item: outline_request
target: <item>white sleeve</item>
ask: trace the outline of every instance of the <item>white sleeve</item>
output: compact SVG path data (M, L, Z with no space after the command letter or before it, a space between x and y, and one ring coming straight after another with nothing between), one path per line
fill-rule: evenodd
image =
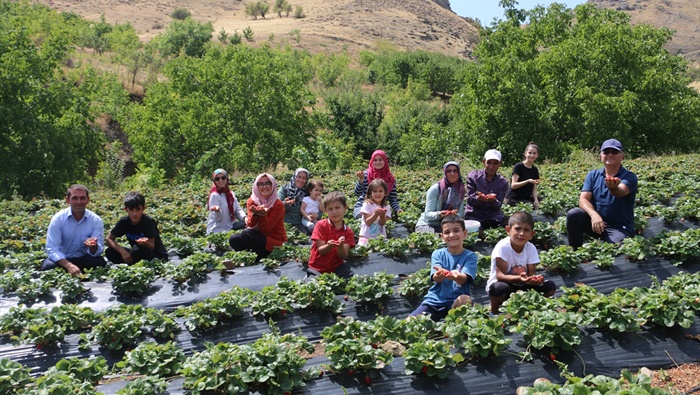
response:
M219 203L219 194L215 193L211 193L209 199L209 208L214 207L212 206L217 206L222 207ZM215 222L219 222L223 220L223 215L221 211L217 212L213 211L210 210L210 214L213 214L213 217Z

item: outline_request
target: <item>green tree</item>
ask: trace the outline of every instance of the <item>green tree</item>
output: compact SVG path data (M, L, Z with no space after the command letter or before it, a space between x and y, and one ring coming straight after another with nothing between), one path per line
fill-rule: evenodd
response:
M184 20L190 17L191 17L191 13L187 8L181 7L176 9L169 15L174 19L183 20Z
M100 17L100 22L94 23L86 27L83 34L83 44L85 47L94 49L96 53L101 54L110 49L110 43L108 37L112 30L112 25L106 22L104 12Z
M168 178L180 175L188 179L194 174L204 177L215 167L221 167L252 171L272 167L290 157L294 146L309 144L310 130L307 108L313 104L313 97L306 86L312 76L307 55L289 50L273 50L265 45L258 49L237 45L228 47L211 46L202 58L181 57L170 61L163 70L167 81L152 84L142 105L130 105L120 121L129 137L137 161L149 167L163 169Z
M183 20L173 20L169 26L165 33L156 37L156 41L164 56L178 56L181 51L187 56L201 57L205 52L205 46L211 39L212 34L214 30L211 21L204 24L198 22L190 18Z
M274 3L273 11L277 13L280 18L282 17L282 13L286 11L288 7L289 8L291 9L291 5L289 4L287 0L275 0L275 5Z
M100 83L94 74L86 75L82 81L62 73L58 63L64 57L67 46L66 36L55 34L47 36L40 48L36 47L25 30L6 21L0 28L0 120L0 177L0 182L4 187L0 192L1 198L8 198L14 191L28 199L43 193L49 196L58 197L65 193L65 187L70 183L86 179L88 164L97 164L102 143L102 133L86 121L93 119L90 90L95 90Z
M611 136L620 139L630 153L697 150L700 140L697 133L700 108L699 94L687 86L688 80L682 75L687 66L681 57L669 54L663 46L673 36L667 28L658 29L645 25L630 26L628 14L608 9L598 9L591 4L580 5L573 11L555 3L548 8L537 7L530 11L516 10L513 2L508 2L507 20L496 23L482 32L482 40L474 52L477 61L467 69L464 85L452 101L454 130L462 131L460 145L472 148L472 156L476 158L487 148L500 147L508 162L515 162L529 140L540 144L541 156L561 160L575 147L590 149Z

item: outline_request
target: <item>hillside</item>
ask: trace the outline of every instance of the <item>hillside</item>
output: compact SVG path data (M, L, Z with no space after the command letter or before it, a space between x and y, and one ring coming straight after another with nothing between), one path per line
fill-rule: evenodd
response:
M197 1L177 0L38 0L59 11L74 12L88 19L97 21L103 12L108 23L132 23L143 40L147 41L162 31L171 21L170 15L175 8L186 7L199 22L212 21L216 36L222 28L228 33L239 32L249 26L253 29L255 44L270 41L274 43L288 42L296 47L307 49L314 53L323 52L338 52L344 49L351 53L374 47L378 41L388 41L400 48L414 50L420 49L458 56L468 57L478 38L477 29L449 9L449 2L444 0L439 3L428 0L291 0L290 5L303 7L305 18L281 17L271 11L264 19L254 20L245 14L246 1L202 0ZM295 40L290 32L299 31L299 40Z
M630 16L633 24L644 23L659 27L664 26L675 31L674 38L667 46L671 53L682 54L692 61L700 61L700 10L697 0L587 0L597 6L611 8L627 12Z

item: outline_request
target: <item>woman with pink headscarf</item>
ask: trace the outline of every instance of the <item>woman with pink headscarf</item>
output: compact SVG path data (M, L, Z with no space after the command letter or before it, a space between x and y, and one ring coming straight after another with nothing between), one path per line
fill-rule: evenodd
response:
M256 253L259 259L267 257L275 246L280 246L287 241L286 231L284 225L284 218L285 210L284 205L275 192L277 188L276 179L266 172L257 176L253 183L252 194L246 203L247 208L246 227L241 233L230 236L229 243L233 250L237 251L248 250Z
M355 195L358 199L353 208L353 216L358 219L361 217L361 209L366 197L368 186L371 181L378 178L383 179L386 183L388 187L388 200L393 213L398 214L401 210L399 205L396 187L396 181L394 175L390 172L389 163L386 153L382 150L375 150L372 155L368 167L365 171L358 171L356 174L358 178L354 191Z

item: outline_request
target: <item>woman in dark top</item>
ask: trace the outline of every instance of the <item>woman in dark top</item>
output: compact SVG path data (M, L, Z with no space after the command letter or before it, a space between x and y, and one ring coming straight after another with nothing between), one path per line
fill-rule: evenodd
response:
M527 146L524 153L524 161L517 163L513 169L511 182L511 186L506 196L507 204L514 205L521 202L531 203L536 210L539 204L539 198L537 192L537 186L540 181L540 177L538 169L534 164L539 154L538 146L534 143L530 142Z

